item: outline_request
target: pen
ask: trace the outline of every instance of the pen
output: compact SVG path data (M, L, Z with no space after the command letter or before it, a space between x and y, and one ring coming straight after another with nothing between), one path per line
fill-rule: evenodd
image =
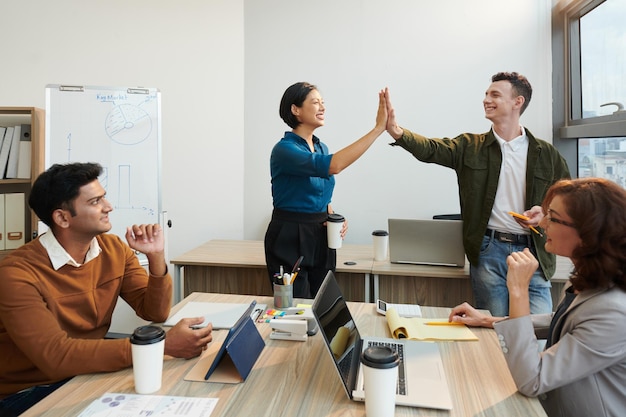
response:
M304 256L300 256L297 260L292 269L292 274L297 272L301 263L304 258Z
M456 322L438 321L428 321L430 322L425 322L426 325L443 326L465 326L465 324L460 322Z

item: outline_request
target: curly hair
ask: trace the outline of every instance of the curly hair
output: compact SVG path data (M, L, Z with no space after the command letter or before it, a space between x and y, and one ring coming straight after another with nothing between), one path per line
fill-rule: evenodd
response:
M626 292L626 190L609 180L601 178L578 178L580 179L562 180L555 183L548 191L542 205L545 214L554 196L560 196L566 208L567 215L571 218L580 237L582 244L574 250L571 257L575 270L570 279L575 289L580 290L609 287L614 284Z

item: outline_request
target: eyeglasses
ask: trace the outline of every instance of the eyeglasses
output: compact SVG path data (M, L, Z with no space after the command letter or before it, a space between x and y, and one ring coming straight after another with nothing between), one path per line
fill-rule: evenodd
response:
M565 221L560 219L556 219L551 217L550 213L548 213L545 217L548 222L553 223L560 224L568 227L575 228L576 228L576 225L573 223Z

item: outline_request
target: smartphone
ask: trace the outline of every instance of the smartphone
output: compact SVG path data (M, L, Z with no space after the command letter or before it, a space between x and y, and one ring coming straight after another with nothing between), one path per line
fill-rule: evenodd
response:
M391 308L395 309L401 317L421 317L421 309L419 305L415 304L396 304L388 303L380 299L378 299L376 303L376 311L382 315L386 315L387 310Z

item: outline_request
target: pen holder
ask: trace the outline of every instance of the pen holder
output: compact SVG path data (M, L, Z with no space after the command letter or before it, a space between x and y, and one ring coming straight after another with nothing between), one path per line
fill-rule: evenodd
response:
M283 309L293 307L293 285L282 285L274 283L273 285L274 297L274 307L278 309Z

